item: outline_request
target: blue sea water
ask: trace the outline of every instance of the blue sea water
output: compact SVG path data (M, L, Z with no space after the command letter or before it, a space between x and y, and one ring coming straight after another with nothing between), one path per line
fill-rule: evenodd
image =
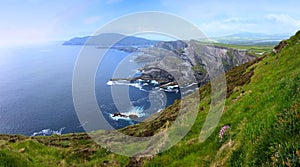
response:
M80 123L75 111L72 96L72 75L81 46L64 46L59 43L54 44L26 47L0 49L0 134L48 135L77 132L82 132L86 123ZM142 89L140 85L135 84L129 85L128 94L132 104L120 104L117 106L123 106L121 111L116 107L116 102L112 99L111 90L113 86L128 88L128 85L122 84L111 85L107 83L112 77L114 72L122 61L123 66L127 68L127 73L136 74L136 69L143 65L135 63L129 56L131 54L121 51L111 49L105 56L100 64L95 80L95 92L99 106L104 116L111 125L116 128L120 128L137 122L128 118L111 117L114 112L118 112L137 115L144 118L173 103L175 99L181 98L179 94L171 92L169 93L156 91L155 98L151 97L153 92ZM151 107L150 103L151 99L161 101L162 106ZM121 99L117 103L122 103ZM122 93L119 98L122 98Z

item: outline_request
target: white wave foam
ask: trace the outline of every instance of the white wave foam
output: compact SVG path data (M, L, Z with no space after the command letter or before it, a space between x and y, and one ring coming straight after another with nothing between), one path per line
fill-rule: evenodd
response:
M131 115L135 115L139 117L138 118L144 117L147 115L142 111L144 111L143 107L133 107L127 112L123 112L119 114L123 115L125 116L114 116L114 114L110 114L110 118L111 118L116 121L118 121L120 119L130 121L132 120L128 117Z
M165 92L173 92L178 93L179 92L178 85L174 85L176 86L168 86L167 88L163 89Z
M144 111L143 107L133 107L129 110L130 111L124 114L129 115L134 114L137 115L139 118L142 117L146 116L146 114L142 112Z
M180 87L178 85L174 85L172 86L168 86L167 89L171 89L178 88Z
M111 81L111 80L107 82L107 85L111 86L114 85L127 85L131 84L129 81L125 80Z
M159 85L159 83L155 80L151 80L151 82L150 83L155 85Z
M142 81L136 80L140 82L133 83L128 82L130 81L120 80L118 81L108 81L106 84L110 86L117 85L123 85L132 86L137 88L142 91L148 91L144 89L141 87L144 86L140 83Z
M50 136L54 134L59 135L61 135L63 130L66 128L64 127L62 128L58 129L60 130L45 129L42 130L38 132L34 132L31 136Z
M113 81L109 81L108 80L107 85L111 86L115 84L114 83Z

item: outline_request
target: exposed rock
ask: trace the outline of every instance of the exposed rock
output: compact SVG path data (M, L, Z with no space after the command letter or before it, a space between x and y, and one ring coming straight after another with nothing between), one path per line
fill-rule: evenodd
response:
M113 117L119 116L121 114L117 112L116 111L113 115Z
M197 41L192 40L187 42L179 41L158 42L155 46L156 47L142 48L137 49L135 61L138 62L143 62L146 64L138 71L142 72L140 76L135 78L111 79L111 81L118 80L125 80L130 82L134 82L138 80L142 80L146 83L149 81L154 80L157 82L159 87L164 89L170 86L178 85L180 88L184 88L188 91L190 86L194 87L196 85L201 86L210 81L210 79L227 71L234 67L244 64L257 58L255 56L248 54L246 50L240 50L206 44L202 44Z
M200 86L208 82L210 78L216 76L225 71L227 71L234 67L256 59L256 57L252 55L248 54L246 50L240 50L210 45L204 45L200 44L196 41L182 42L184 41L170 41L166 42L159 42L156 46L157 48L151 48L151 58L149 58L148 54L140 55L136 58L143 57L148 57L150 61L140 70L142 73L140 78L144 80L148 79L149 80L154 79L158 81L160 85L166 85L169 83L175 83L182 87L195 83L196 83ZM158 49L155 53L154 49ZM146 53L146 49L144 49L145 54Z
M113 115L113 117L118 117L116 116L125 117L129 117L126 115L122 114L118 112L115 112Z
M280 52L284 47L288 46L288 42L284 40L285 41L281 41L278 45L274 47L273 52L276 53Z
M148 66L142 69L144 71L139 78L143 79L144 80L156 80L159 84L163 84L168 83L174 81L174 77L171 74L164 70L157 67Z
M118 112L115 112L112 117L121 117L128 118L129 116L129 118L134 120L139 118L138 115L132 114L128 115L122 114Z
M135 120L139 118L138 116L134 114L130 114L129 117L131 119Z
M159 48L162 48L168 50L174 51L178 50L176 51L182 50L188 46L188 44L180 40L176 40L178 41L164 41L158 42L155 46Z

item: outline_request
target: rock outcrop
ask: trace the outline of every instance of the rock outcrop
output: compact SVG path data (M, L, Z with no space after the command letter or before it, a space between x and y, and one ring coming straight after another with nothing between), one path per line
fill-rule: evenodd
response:
M135 120L139 118L138 115L132 114L130 114L128 115L117 112L116 112L111 116L114 117L120 117L129 118L133 120Z
M227 71L234 67L256 59L255 56L248 54L246 50L240 50L211 45L204 45L196 41L182 42L184 41L170 41L166 42L160 42L153 48L142 48L135 61L146 62L146 65L141 69L141 74L140 79L149 80L153 79L158 81L160 84L175 83L182 87L195 83L196 83L200 86L209 81L211 77L218 75L223 71Z
M276 53L280 52L284 47L288 46L288 42L286 41L281 41L279 44L274 47L273 52Z
M180 40L176 40L178 41L164 41L158 42L155 46L155 47L162 48L167 50L174 51L181 50L187 47L188 45L187 43Z

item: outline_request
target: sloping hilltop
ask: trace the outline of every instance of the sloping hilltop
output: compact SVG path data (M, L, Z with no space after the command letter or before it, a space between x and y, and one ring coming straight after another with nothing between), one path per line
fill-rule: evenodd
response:
M210 85L206 84L199 89L201 100L198 110L193 111L199 113L192 128L186 136L172 148L153 157L142 158L138 157L132 158L115 154L99 146L84 133L45 137L27 137L19 135L0 135L0 166L300 166L300 64L300 32L275 47L274 52L266 55L262 58L234 68L226 73L227 85L227 95L225 109L217 127L209 138L202 143L198 140L201 129L209 110L210 98ZM132 136L150 136L168 128L177 115L177 111L180 106L180 100L162 111L155 119L122 129L119 131Z

